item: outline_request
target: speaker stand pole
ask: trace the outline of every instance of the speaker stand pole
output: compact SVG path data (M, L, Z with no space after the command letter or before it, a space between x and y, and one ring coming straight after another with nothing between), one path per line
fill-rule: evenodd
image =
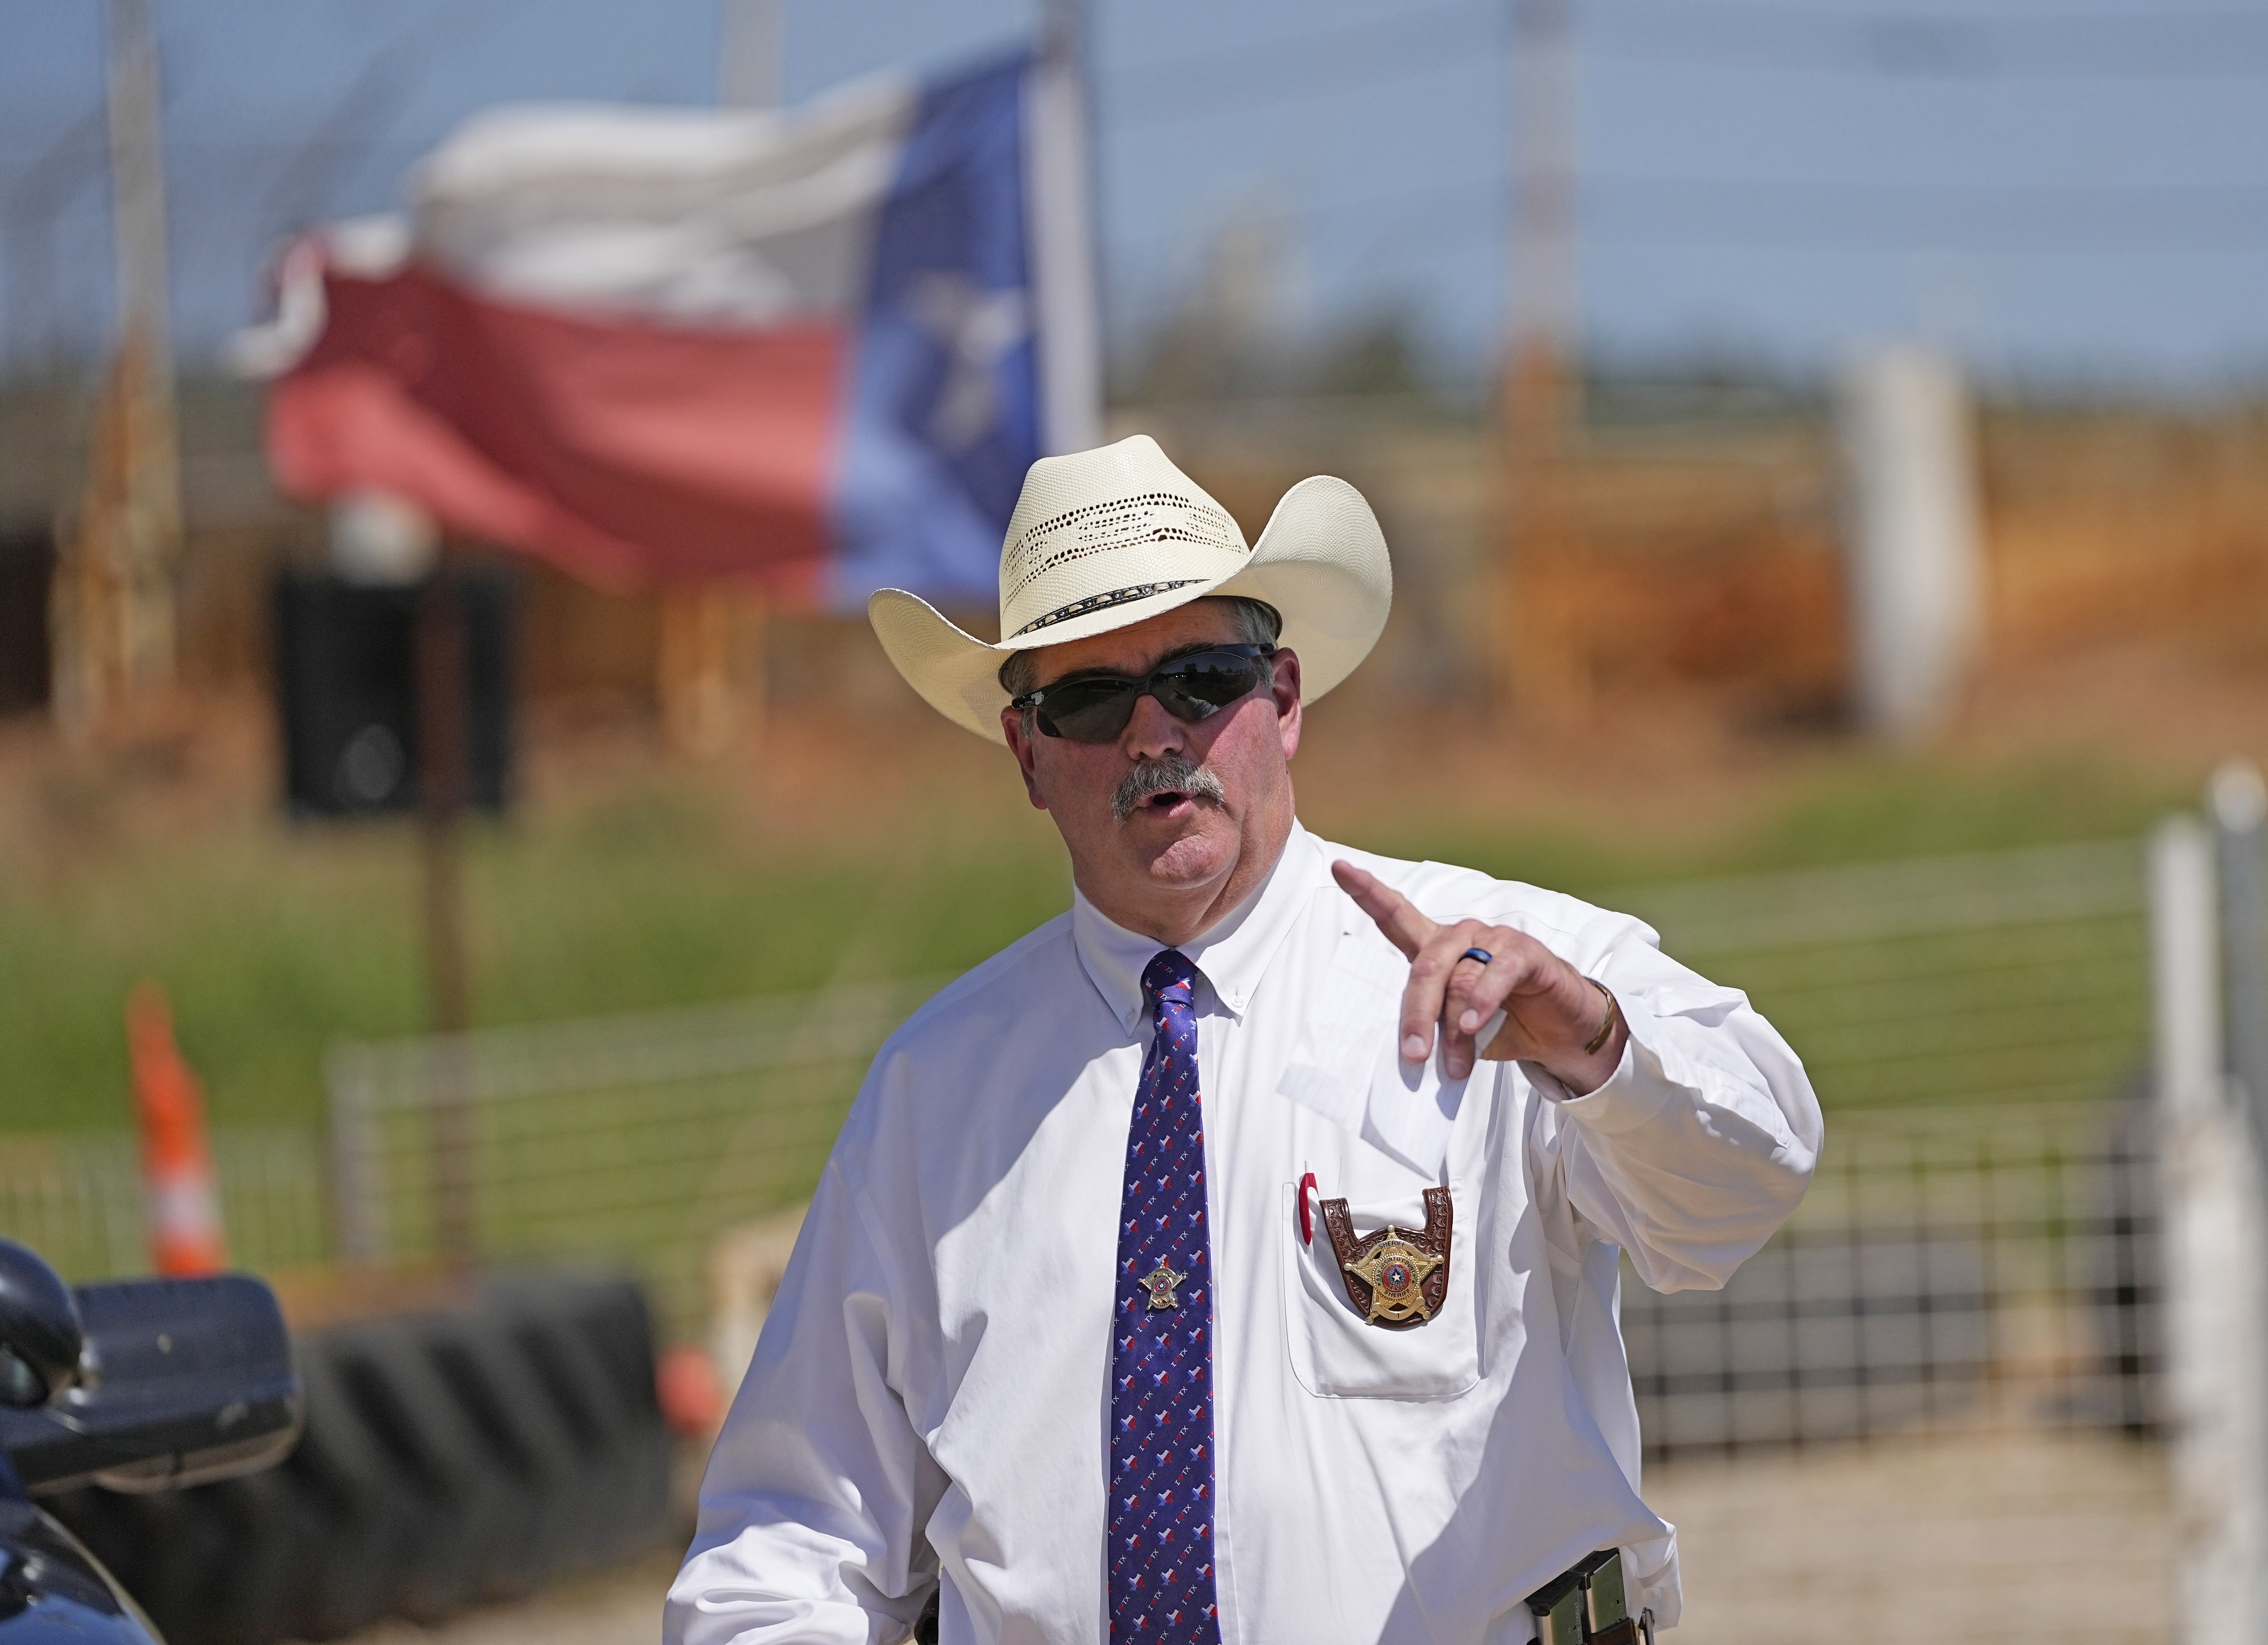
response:
M471 1069L465 1035L470 1025L468 973L460 854L460 820L467 792L465 620L462 590L453 561L445 552L420 588L416 622L416 672L424 929L434 1053L429 1069L428 1112L432 1159L434 1232L439 1252L450 1263L468 1264L478 1254Z

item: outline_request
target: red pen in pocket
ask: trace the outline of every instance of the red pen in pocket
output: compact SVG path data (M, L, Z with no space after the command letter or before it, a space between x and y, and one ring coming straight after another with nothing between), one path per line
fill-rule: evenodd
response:
M1310 1191L1320 1192L1315 1174L1308 1170L1300 1181L1298 1212L1300 1235L1304 1244L1311 1245L1313 1239L1313 1224L1309 1197Z

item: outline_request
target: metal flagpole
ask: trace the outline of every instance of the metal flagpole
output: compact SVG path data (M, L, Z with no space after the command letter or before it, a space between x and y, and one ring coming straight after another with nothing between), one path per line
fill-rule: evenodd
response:
M1094 140L1090 90L1091 20L1085 0L1042 0L1038 61L1027 96L1027 158L1034 283L1031 305L1037 320L1043 448L1049 455L1090 449L1102 441L1102 373Z

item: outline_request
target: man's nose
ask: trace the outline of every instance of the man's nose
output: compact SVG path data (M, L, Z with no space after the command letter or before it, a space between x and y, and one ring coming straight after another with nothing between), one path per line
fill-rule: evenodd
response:
M1139 761L1160 759L1167 753L1183 751L1188 746L1187 728L1167 711L1154 697L1146 694L1137 699L1127 729L1122 737L1122 745L1130 759Z

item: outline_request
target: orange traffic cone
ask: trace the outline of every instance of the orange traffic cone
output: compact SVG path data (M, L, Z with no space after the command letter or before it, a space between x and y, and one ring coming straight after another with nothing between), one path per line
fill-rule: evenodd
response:
M167 998L158 984L144 980L130 995L126 1015L142 1145L152 1266L163 1276L208 1274L226 1266L226 1252L201 1088L175 1044Z

